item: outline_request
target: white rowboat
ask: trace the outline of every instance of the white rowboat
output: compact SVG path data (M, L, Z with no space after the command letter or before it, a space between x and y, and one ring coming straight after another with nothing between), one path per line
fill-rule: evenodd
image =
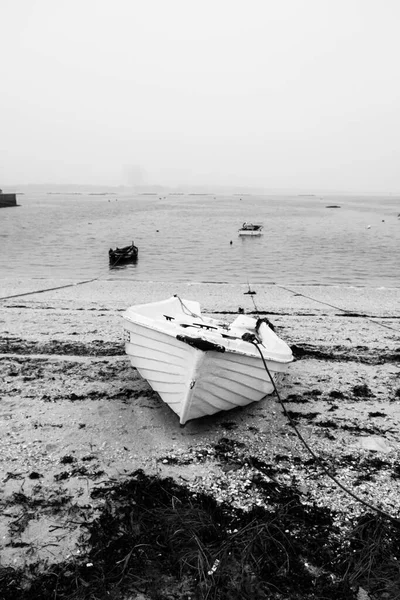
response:
M127 334L125 349L132 365L178 416L182 425L190 420L258 401L274 391L274 386L265 367L264 362L275 382L278 375L286 370L293 357L289 346L277 336L264 320L241 314L229 325L201 315L199 303L174 296L166 300L129 307L124 314L124 328ZM242 339L243 334L249 334L256 344Z
M240 229L238 230L238 234L241 236L258 236L262 235L263 231L262 233L263 226L250 223L244 222Z

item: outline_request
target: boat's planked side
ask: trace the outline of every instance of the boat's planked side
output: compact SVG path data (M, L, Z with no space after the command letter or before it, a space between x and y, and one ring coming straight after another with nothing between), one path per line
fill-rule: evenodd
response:
M191 391L191 384L196 365L196 361L202 352L185 344L165 333L155 330L149 330L132 323L130 327L131 338L134 342L127 341L125 345L126 352L130 359L131 363L149 383L153 390L157 392L166 403L180 416L184 410Z
M234 357L227 353L223 355L211 352L206 354L202 367L202 372L194 387L193 410L188 419L196 418L200 416L213 414L217 412L229 410L238 406L243 406L260 400L274 390L273 386L261 360L254 357L247 367L247 372L242 368L235 370L235 366L239 366Z
M204 319L187 307L188 302L175 298L168 301L135 307L128 310L124 317L128 338L126 350L132 364L179 417L182 425L190 420L259 401L275 390L270 375L275 379L279 373L284 372L293 358L289 347L264 323L257 329L257 320L247 316L239 316L229 327L211 319ZM244 333L258 334L263 343L257 346L241 338ZM191 344L189 339L206 340L210 346ZM218 345L224 352L213 350ZM263 361L258 350L262 351ZM193 308L198 309L194 302Z
M172 347L164 346L160 348L162 352L167 352L179 353L182 346L176 343L176 337L180 336L182 340L185 335L203 340L219 346L223 346L230 355L237 357L237 368L247 368L248 361L259 357L259 353L253 344L241 339L242 332L232 339L225 337L228 330L215 328L210 330L201 329L187 325L182 327L180 323L160 320L152 322L134 322L127 319L125 327L131 334L131 339L134 343L143 348L143 353L150 351L155 357L162 341ZM261 344L259 347L266 361L271 361L284 364L292 361L292 355L287 346L263 323L262 328L265 333L260 337L266 345Z

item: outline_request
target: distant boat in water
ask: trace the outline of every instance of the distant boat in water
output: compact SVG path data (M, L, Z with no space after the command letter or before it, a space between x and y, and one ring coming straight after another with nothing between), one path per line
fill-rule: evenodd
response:
M118 247L114 250L110 248L109 253L109 258L110 266L113 267L117 266L131 262L135 262L138 257L138 248L132 241L131 245L120 248Z
M15 192L18 210L13 206L0 208L1 237L0 242L4 250L0 255L0 278L38 278L89 279L105 266L114 279L133 277L135 281L243 284L247 277L254 285L275 282L286 285L350 286L372 288L384 287L400 289L400 279L398 275L398 230L400 226L400 208L398 196L356 196L332 195L321 200L280 195L226 196L221 193L216 200L211 196L168 195L168 200L159 201L157 196L143 196L131 189L118 189L117 195L101 196L65 194L76 189L72 186L58 195L47 195L48 191L61 191L62 187L35 186L7 187L0 181L3 192ZM110 266L107 251L131 244L132 239L139 248L138 259ZM262 235L237 235L243 221L263 225ZM54 227L49 228L49 223L57 224L57 244L53 243ZM340 208L325 208L336 203Z
M242 236L258 236L262 234L263 225L262 227L262 225L244 222L240 229L238 231L239 235Z

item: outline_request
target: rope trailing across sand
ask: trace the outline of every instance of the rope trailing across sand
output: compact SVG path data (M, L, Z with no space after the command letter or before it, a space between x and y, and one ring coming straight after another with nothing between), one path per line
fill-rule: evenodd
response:
M355 312L312 297L308 295L295 291L274 282L271 284L295 295L301 296L310 300L330 307L355 316L364 318L379 326L398 332L398 329L392 327L374 320L370 315ZM86 280L60 286L48 288L1 297L0 296L0 301L37 294L73 287L80 285L82 285L96 281L100 279L100 275L90 280ZM250 294L255 309L258 313L258 309L252 296L255 292L250 291L250 284L248 284L249 288L249 292L245 292Z
M66 288L73 287L84 284L93 282L99 279L98 277L92 279L73 283L60 286L42 289L29 292L21 293L7 296L3 297L0 297L0 301L15 298L47 292Z
M343 312L349 314L359 317L365 318L371 322L377 325L394 331L398 333L398 329L394 328L390 326L373 320L373 319L370 315L359 313L346 309L340 307L317 299L307 295L300 292L295 291L289 288L275 282L273 282L270 284L295 295L301 296L317 303L322 304ZM248 272L246 257L244 250L244 247L242 247L243 251L242 262L245 265L246 279L249 290L245 293L250 295L256 312L260 312L255 303L253 296L256 292L252 291L250 286Z
M344 485L326 468L321 459L313 450L302 435L288 412L284 402L280 395L276 385L257 342L250 339L249 341L255 346L261 357L265 369L273 386L275 392L279 402L283 409L285 415L299 438L306 448L316 461L319 466L330 479L347 494L361 504L391 521L396 527L400 528L400 520L385 511L361 498Z
M398 332L397 329L390 326L373 320L371 316L346 309L340 307L317 299L307 295L300 292L295 291L274 282L273 285L291 293L295 295L301 296L308 299L318 303L323 304L340 311L359 317L365 318L371 322L382 327Z

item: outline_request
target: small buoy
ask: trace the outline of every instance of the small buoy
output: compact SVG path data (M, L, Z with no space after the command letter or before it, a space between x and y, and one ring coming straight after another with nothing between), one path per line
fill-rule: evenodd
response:
M370 229L371 227L371 225L369 225L368 224L367 229Z
M156 231L157 232L159 232L158 228Z

